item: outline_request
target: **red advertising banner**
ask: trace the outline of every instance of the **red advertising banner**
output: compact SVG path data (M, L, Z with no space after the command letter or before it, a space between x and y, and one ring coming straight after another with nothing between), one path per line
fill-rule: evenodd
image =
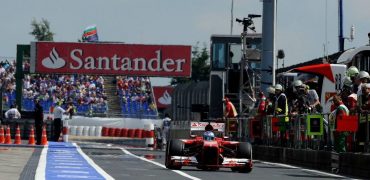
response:
M154 86L153 89L155 99L157 107L157 108L161 109L162 108L167 108L171 103L172 95L172 91L173 93L174 88L170 86L158 87L160 86Z
M279 122L280 122L279 118L276 117L272 117L271 121L272 127L272 132L278 132L280 129Z
M339 116L337 119L337 126L336 130L340 132L346 131L351 132L356 132L358 129L358 116L356 115L352 115L348 116Z
M106 43L77 43L55 42L33 42L31 45L31 73L50 73L73 74L81 73L88 74L111 75L147 76L172 77L189 77L191 74L191 46L175 45L150 45Z

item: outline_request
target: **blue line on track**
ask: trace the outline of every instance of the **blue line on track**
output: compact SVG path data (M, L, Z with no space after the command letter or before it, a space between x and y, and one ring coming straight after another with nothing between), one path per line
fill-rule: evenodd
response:
M76 146L70 143L58 142L49 142L46 161L46 165L45 176L47 180L63 180L82 179L97 180L101 180L106 179L94 169L81 155L77 150Z

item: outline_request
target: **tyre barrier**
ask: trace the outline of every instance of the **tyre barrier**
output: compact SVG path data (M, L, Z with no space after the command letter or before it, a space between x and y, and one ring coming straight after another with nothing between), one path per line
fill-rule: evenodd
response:
M68 128L66 130L66 135L64 129L63 130L63 137L64 135L81 136L95 136L99 137L102 136L103 133L105 133L107 132L103 132L103 130L102 126L68 126Z
M154 130L154 124L146 124L145 123L144 128L146 132L146 137L145 135L146 141L147 148L148 147L154 147L155 143L154 142L155 135Z
M115 133L115 129L117 128L109 128L108 133L109 131L108 135L109 137L113 137Z
M135 129L135 138L142 138L142 136L143 130L141 129Z
M95 134L96 128L95 126L90 126L89 131L89 136L95 136L96 132Z
M123 131L119 128L116 128L115 131L114 137L120 137L121 135L121 131Z
M89 136L89 128L91 127L87 126L83 126L83 136Z
M83 126L77 126L76 129L76 136L82 136L83 134Z
M69 131L70 129L69 134L74 136L78 133L76 133L77 129L76 128L78 127L74 126L70 126L70 127Z
M121 132L121 137L127 137L128 135L128 129L127 128L123 128Z
M105 137L108 136L108 128L106 127L102 127L102 131L101 135Z
M97 126L95 129L95 136L100 137L102 136L102 126Z
M63 127L63 135L82 136L109 137L119 137L134 138L138 138L142 139L145 138L147 142L147 144L152 145L154 144L154 125L152 124L146 124L148 125L144 125L144 129L134 128L136 129L120 128L109 127L95 126L73 126Z
M134 134L135 136L134 132L135 133L134 130L135 129L128 129L128 133L127 137L134 138Z
M70 127L68 126L64 126L62 131L63 137L63 142L68 142L68 141L69 135L68 137L69 133L68 134Z

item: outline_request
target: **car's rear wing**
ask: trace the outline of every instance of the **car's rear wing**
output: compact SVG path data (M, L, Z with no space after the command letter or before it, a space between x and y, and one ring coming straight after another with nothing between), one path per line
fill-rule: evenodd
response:
M213 128L213 132L214 132L216 137L223 137L225 130L225 123L207 122L190 122L190 130L191 135L202 136L205 130L205 128L209 123L211 124Z
M207 122L192 122L190 123L191 129L191 131L204 131L206 126L206 125L210 124ZM210 123L212 126L214 130L214 131L225 132L225 123L220 123L210 122Z

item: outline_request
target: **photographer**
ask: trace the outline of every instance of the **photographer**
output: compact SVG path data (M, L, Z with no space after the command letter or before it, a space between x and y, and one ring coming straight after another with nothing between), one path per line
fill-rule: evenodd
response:
M295 98L296 99L292 100L292 108L291 113L294 114L301 114L308 113L309 107L310 104L305 92L305 85L299 80L298 80L293 83L295 92Z
M294 106L296 110L299 114L308 113L318 113L322 112L322 108L320 104L319 98L317 93L316 90L312 89L309 89L309 87L307 85L303 84L301 86L297 86L295 87L297 91L297 99L294 104Z

